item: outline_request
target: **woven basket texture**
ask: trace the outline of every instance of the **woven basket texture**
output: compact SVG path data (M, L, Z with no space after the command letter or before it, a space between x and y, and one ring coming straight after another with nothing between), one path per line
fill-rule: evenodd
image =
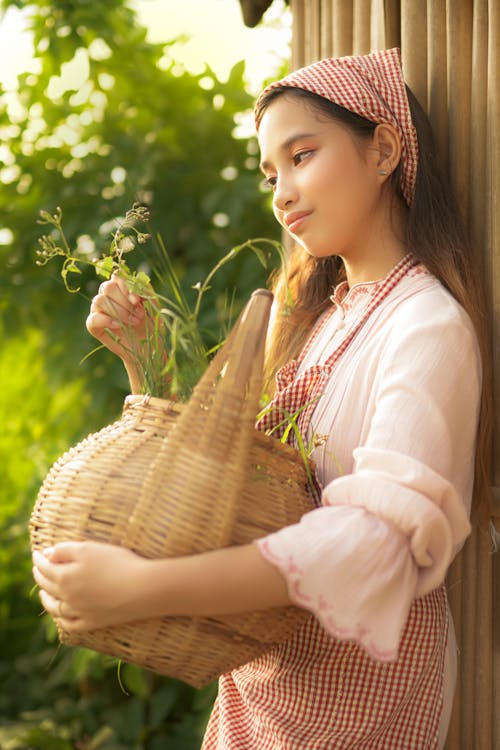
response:
M121 419L72 447L53 466L40 489L30 521L31 548L42 549L62 540L94 540L123 546L149 558L181 556L250 542L297 521L313 507L304 461L294 449L254 429L262 383L264 338L272 297L267 290L255 292L227 340L210 365L186 405L147 396L127 396ZM171 617L154 619L73 635L58 627L61 642L82 646L140 665L200 687L225 673L255 658L292 635L311 615L293 606L214 618Z

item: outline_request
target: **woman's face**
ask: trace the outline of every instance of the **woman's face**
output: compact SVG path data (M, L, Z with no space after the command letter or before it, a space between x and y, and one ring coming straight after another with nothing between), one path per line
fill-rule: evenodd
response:
M378 154L366 147L370 144L357 142L346 127L318 112L303 100L286 93L273 100L266 109L259 126L259 141L262 159L261 168L273 191L273 208L277 220L312 256L325 257L334 254L347 257L354 252L359 252L359 244L369 241L370 227L380 193L380 179L377 174Z

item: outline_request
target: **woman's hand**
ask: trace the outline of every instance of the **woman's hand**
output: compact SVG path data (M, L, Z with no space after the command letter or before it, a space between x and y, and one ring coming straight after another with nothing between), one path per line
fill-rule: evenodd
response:
M33 575L40 588L40 598L44 607L60 624L63 629L69 632L87 631L150 617L153 613L144 613L143 597L146 592L150 561L124 548L112 545L93 542L62 542L43 552L33 552Z
M97 294L92 301L89 315L86 322L87 330L111 351L122 359L129 377L133 394L141 392L145 360L151 355L150 348L152 343L148 341L156 327L153 313L145 308L145 300L137 295L130 293L125 281L114 273L110 280L102 283Z
M100 285L98 293L92 300L90 311L86 324L88 331L111 351L125 361L133 361L139 352L146 335L146 317L143 298L130 293L124 280L114 273L109 280Z

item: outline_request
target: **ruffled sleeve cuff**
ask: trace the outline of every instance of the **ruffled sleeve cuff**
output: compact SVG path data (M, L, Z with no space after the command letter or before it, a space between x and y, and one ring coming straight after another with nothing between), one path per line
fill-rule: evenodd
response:
M465 509L451 484L418 461L398 454L362 455L368 449L356 449L359 472L335 480L324 489L323 506L305 515L298 524L283 529L256 542L262 555L279 569L286 580L290 597L294 603L313 612L325 629L336 638L357 640L372 657L381 661L397 660L399 644L413 598L424 595L442 583L454 553L469 533L470 527ZM377 470L363 470L364 461L372 467L377 465ZM394 463L398 468L395 476Z

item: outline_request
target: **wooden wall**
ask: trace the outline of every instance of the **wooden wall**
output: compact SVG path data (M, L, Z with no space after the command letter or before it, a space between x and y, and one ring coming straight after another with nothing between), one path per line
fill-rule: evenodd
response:
M293 24L292 65L294 69L324 57L366 53L378 49L395 46L401 47L405 78L430 116L441 158L447 169L472 233L478 262L483 269L494 324L495 412L496 439L494 485L496 522L500 529L500 105L499 78L500 54L500 0L338 0L292 0ZM492 556L490 534L475 529L449 574L449 593L459 644L459 674L454 712L446 750L500 750L500 553Z

